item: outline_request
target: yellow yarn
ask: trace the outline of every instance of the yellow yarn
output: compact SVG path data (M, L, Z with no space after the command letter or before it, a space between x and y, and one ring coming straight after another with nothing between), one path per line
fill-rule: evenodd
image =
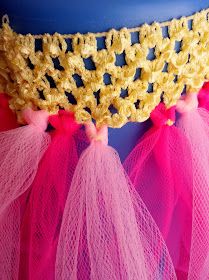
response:
M8 18L4 16L0 36L0 90L6 92L11 96L10 107L18 113L24 108L28 106L47 110L50 114L58 112L59 107L75 112L76 120L82 123L94 119L99 127L105 124L111 127L120 127L129 121L142 122L149 118L150 114L162 99L166 106L170 107L176 104L185 86L188 92L197 92L201 87L204 81L209 79L209 23L208 18L209 8L189 17L184 17L178 20L174 19L170 22L146 24L140 27L129 29L124 28L118 31L113 29L107 32L100 33L76 34L63 35L56 33L52 35L47 34L41 35L23 35L15 33L9 26ZM97 41L98 37L105 37L106 49L97 50ZM116 56L124 53L126 65L116 66ZM93 61L96 69L92 70L86 69L84 60L89 58ZM131 32L139 32L139 43L131 44ZM72 94L78 104L71 104L68 100L66 93ZM78 87L74 78L75 73L82 79L83 85ZM37 39L42 41L42 50L36 51L35 46ZM111 78L111 83L107 85L104 82L104 76L107 72ZM154 60L147 59L149 52L153 47L155 56ZM67 50L67 38L72 39L72 51ZM169 36L164 38L162 32L162 27L167 27ZM175 49L175 42L181 42L181 50L177 53ZM127 97L120 96L122 90L127 90ZM140 69L141 73L140 78L134 79L135 75ZM55 59L63 69L56 69ZM151 83L154 92L149 93L148 88ZM188 26L188 20L192 20L192 30ZM111 107L117 109L116 113L109 112ZM54 82L55 86L50 85L49 76ZM95 94L99 94L99 105L96 97Z

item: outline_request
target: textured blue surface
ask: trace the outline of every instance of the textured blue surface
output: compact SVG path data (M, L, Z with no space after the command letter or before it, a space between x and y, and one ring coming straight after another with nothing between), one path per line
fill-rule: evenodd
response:
M4 0L0 0L0 16L6 13L9 15L11 25L17 32L37 34L38 33L52 33L56 32L65 33L71 33L82 32L80 33L105 31L112 28L131 27L139 26L145 22L150 23L154 21L164 21L176 17L186 16L205 8L209 7L209 0L178 0L169 1L163 0L159 1L153 0L142 1L138 0L108 0L104 1L92 0L91 1L79 0L74 1L68 0L62 0L56 1L50 0L40 1L16 0L12 1ZM142 124L130 123L119 129L109 129L109 143L116 148L123 160L134 146L139 138L149 126L149 121ZM119 66L124 63L122 56L118 61ZM133 34L132 41L137 40L136 34ZM102 40L99 43L102 49L104 46ZM104 80L108 83L108 77ZM91 67L90 62L86 62ZM152 58L152 54L150 54L150 59Z

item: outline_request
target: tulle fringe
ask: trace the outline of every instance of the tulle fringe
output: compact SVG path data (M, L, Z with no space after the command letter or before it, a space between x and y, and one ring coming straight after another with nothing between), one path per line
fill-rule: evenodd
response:
M177 125L184 133L190 142L192 155L192 172L187 176L191 176L193 180L192 187L193 194L192 231L190 262L188 280L199 279L204 280L209 279L209 177L208 173L209 167L209 113L203 109L195 109L187 113L183 114L178 121Z
M26 126L3 132L0 133L0 180L1 184L0 201L0 270L1 279L7 280L18 279L19 262L20 230L21 208L19 198L30 186L35 176L39 162L50 142L50 138L48 134L44 132L43 126L47 119L44 116L42 121L40 115L36 120L32 116L30 111L27 119L31 118L31 122L35 122Z
M126 280L135 279L175 279L175 274L173 266L164 242L154 222L142 201L133 188L121 165L118 155L115 150L105 145L99 141L95 141L82 154L75 171L71 186L66 203L58 246L56 264L56 279L86 279L122 279Z
M72 114L66 112L60 111L58 116L54 116L50 118L50 122L56 129L51 133L52 137L52 141L40 164L39 170L31 187L31 191L22 223L21 232L21 246L20 279L54 279L55 262L57 245L59 234L65 203L73 175L78 159L76 143L76 139L79 139L80 145L86 140L81 138L81 133L78 131L79 127L75 122Z
M186 279L189 265L191 227L192 205L192 192L191 188L192 182L192 178L188 175L191 171L191 155L189 143L185 136L174 126L169 126L166 124L169 117L167 111L163 112L164 108L156 108L152 116L154 124L152 128L146 132L144 136L129 155L124 163L124 167L137 191L141 197L157 224L165 240L172 258L177 274L185 275L178 279Z

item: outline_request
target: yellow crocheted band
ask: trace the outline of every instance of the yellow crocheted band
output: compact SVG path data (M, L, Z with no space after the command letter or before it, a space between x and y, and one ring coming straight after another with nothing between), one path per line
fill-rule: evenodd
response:
M22 35L14 32L9 25L8 17L3 17L3 23L0 32L0 90L6 92L11 96L10 107L18 113L24 108L29 106L46 110L50 113L55 113L61 108L75 112L76 120L82 123L94 119L98 126L105 124L111 127L120 127L129 121L136 122L142 122L149 118L151 112L161 100L169 107L175 105L185 87L187 92L198 91L205 80L209 79L209 22L208 18L209 8L189 17L184 17L178 20L174 19L170 22L147 24L137 28L129 29L124 28L118 31L113 29L107 32L97 33L63 35L56 33L52 35L47 34L41 35ZM105 41L106 49L98 49L97 40L102 37ZM132 43L131 36L133 32L139 32L138 42ZM93 70L86 67L86 60L91 60L95 67ZM125 57L124 65L117 65L117 60L121 55ZM149 60L149 52L154 51L154 59ZM72 50L68 49L68 40L72 40ZM176 44L181 44L179 52L175 48ZM109 76L109 83L105 82L104 76ZM163 29L167 29L168 35L164 36ZM42 48L37 51L37 44L41 44ZM81 83L76 83L79 78Z

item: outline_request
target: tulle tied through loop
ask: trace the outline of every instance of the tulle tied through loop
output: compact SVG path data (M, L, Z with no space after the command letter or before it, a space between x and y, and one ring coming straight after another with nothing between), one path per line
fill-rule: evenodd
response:
M56 279L89 280L111 279L115 280L150 279L176 279L174 269L165 245L156 225L150 215L142 201L135 191L125 173L121 165L119 157L115 150L107 145L107 127L97 130L92 123L86 127L86 132L91 141L89 147L82 153L75 171L65 206L57 251L56 264Z
M48 115L44 112L33 112L30 108L24 111L24 117L28 120L29 124L25 126L5 131L0 133L0 180L1 184L0 201L0 264L1 278L5 280L18 279L19 264L20 234L21 212L22 204L20 198L21 195L28 190L36 174L39 162L42 156L46 150L50 142L50 136L44 131L47 126Z
M190 156L190 149L188 141L176 127L171 124L175 122L175 106L168 109L161 102L151 114L153 125L145 134L124 162L124 167L128 174L132 182L151 214L158 226L165 240L172 258L177 274L182 273L186 278L189 262L191 226L191 193L190 188L192 181L189 176L185 176L191 169L190 165L191 161L188 156Z
M196 280L198 279L205 280L209 279L209 220L208 216L209 210L209 178L208 174L209 166L209 114L205 109L199 108L197 109L198 102L197 98L197 94L193 93L184 97L184 99L179 101L177 105L177 110L182 113L177 123L177 125L188 139L190 144L191 152L192 167L187 176L192 178L191 190L193 199L192 216L192 226L191 243L190 260L188 278L190 280ZM202 104L207 101L206 99Z
M66 111L60 110L58 114L50 116L49 121L54 129L51 133L52 141L41 162L36 176L31 188L31 193L26 207L21 229L21 250L20 271L19 275L20 279L26 279L30 280L40 279L51 280L55 278L55 263L57 246L65 203L69 190L73 174L78 160L78 156L75 137L79 135L79 130L81 126L75 122L74 115ZM82 142L81 137L78 141Z
M92 122L89 122L89 123L85 125L86 132L87 136L91 142L97 141L101 141L103 144L108 145L108 130L107 126L102 126L101 128L97 128Z
M159 127L161 127L165 125L172 126L175 121L175 106L173 106L168 109L166 109L165 105L162 103L160 103L152 112L150 117L154 126Z

